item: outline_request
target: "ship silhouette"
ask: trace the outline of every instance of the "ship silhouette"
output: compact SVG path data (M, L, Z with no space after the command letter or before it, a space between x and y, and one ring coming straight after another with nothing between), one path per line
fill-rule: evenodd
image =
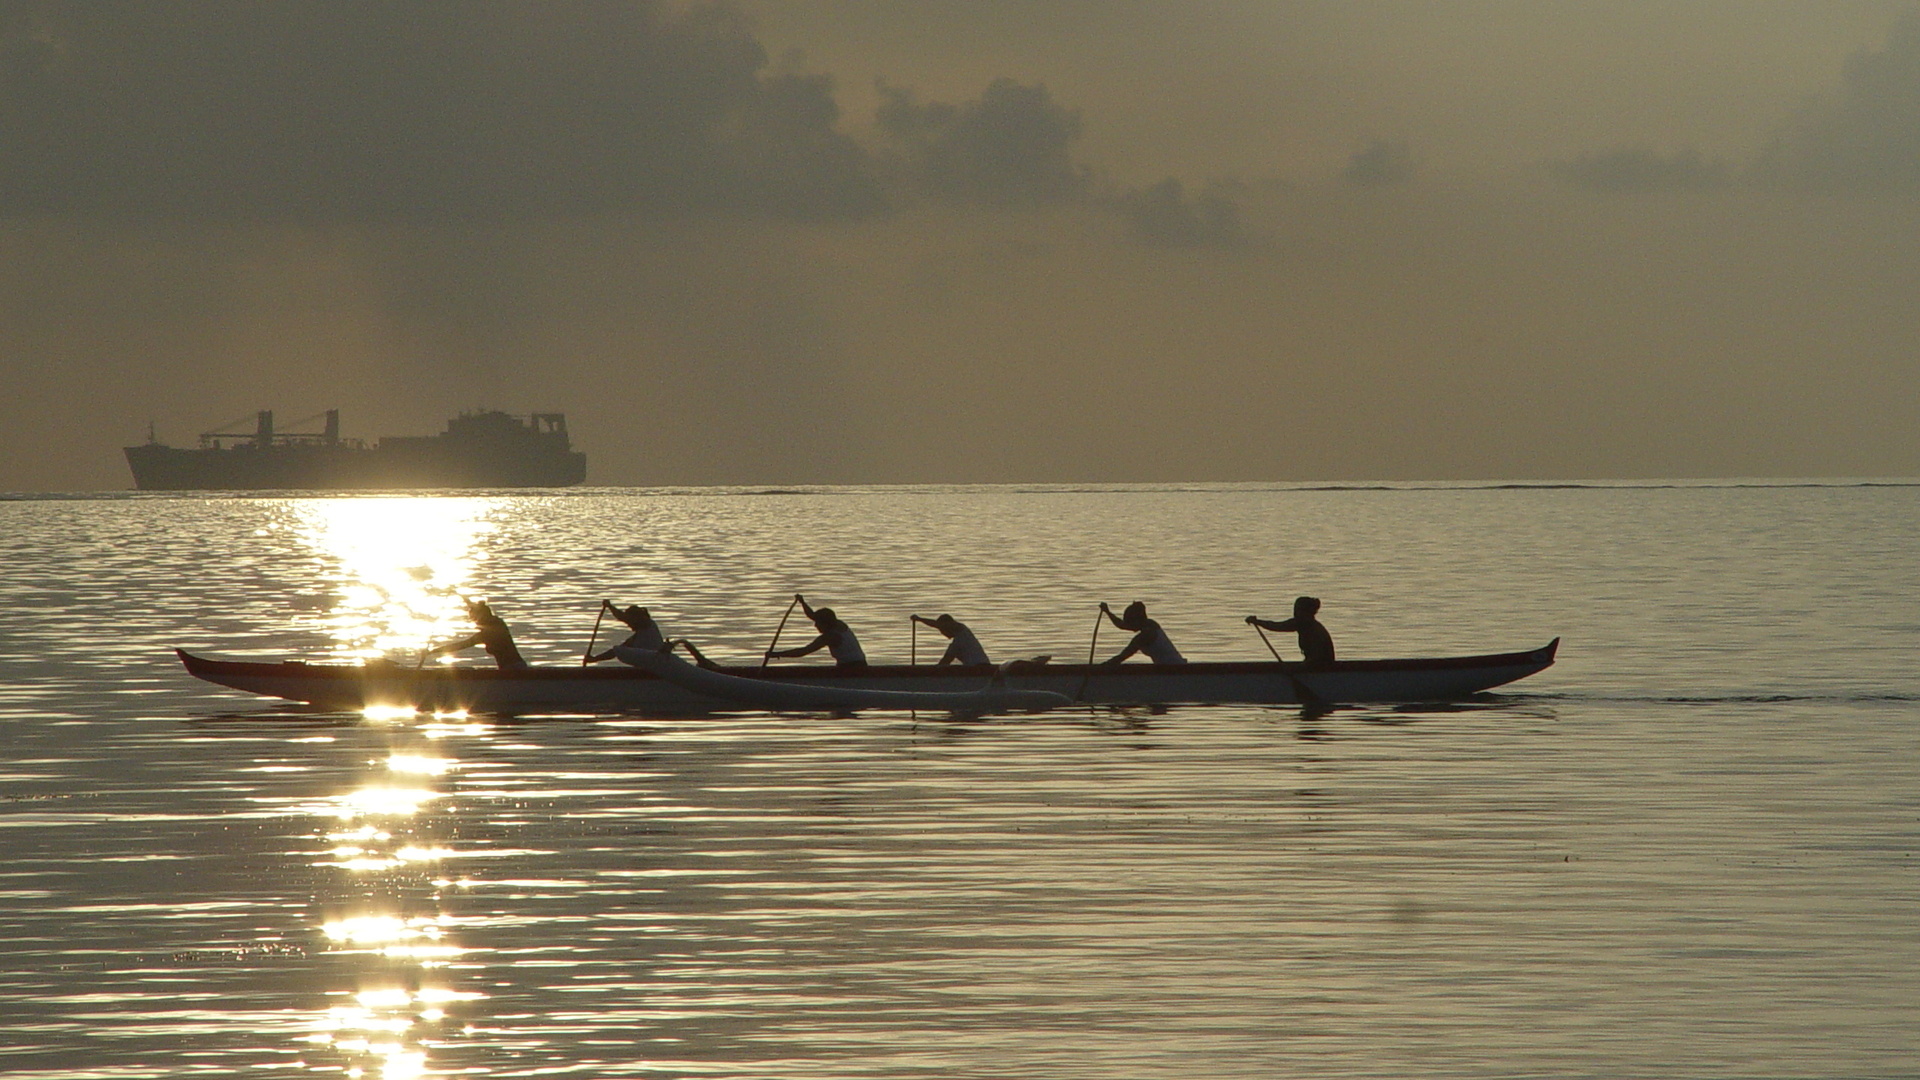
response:
M200 434L198 448L178 448L159 443L150 430L147 443L124 448L138 490L334 490L373 489L554 487L580 484L586 477L586 455L571 448L563 413L535 413L523 418L494 410L464 412L447 422L446 431L434 436L386 436L371 444L339 436L339 410L328 410L322 432L277 432L271 410L258 412L255 432L243 434L217 431Z

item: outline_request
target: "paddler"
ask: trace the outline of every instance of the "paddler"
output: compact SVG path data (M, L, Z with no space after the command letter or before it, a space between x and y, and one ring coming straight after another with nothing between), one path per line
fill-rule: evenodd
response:
M833 609L826 607L812 608L801 594L795 594L795 600L818 631L818 636L808 644L785 650L771 651L766 654L768 658L793 658L808 655L825 647L840 668L859 668L867 666L867 660L855 634L848 625L839 619Z
M615 606L608 600L602 599L602 613L610 612L632 631L626 640L599 653L588 655L585 659L588 664L618 658L620 648L659 651L667 651L668 646L664 632L645 607L637 605L631 605L623 609Z
M1247 624L1277 632L1296 632L1299 646L1307 664L1332 663L1335 659L1335 650L1329 631L1316 617L1321 605L1320 599L1303 595L1294 601L1292 619L1276 622L1263 620L1251 615L1246 617Z
M991 665L990 658L969 627L949 614L944 613L933 619L929 619L916 614L910 615L910 621L929 626L944 635L949 641L948 647L936 666L942 666L952 663L964 666Z
M1134 636L1122 651L1103 663L1116 666L1136 654L1143 654L1154 664L1178 665L1188 663L1174 646L1158 622L1148 617L1145 602L1135 601L1127 606L1121 615L1116 616L1105 602L1100 603L1100 611L1117 627L1134 632Z
M456 652L479 644L491 655L500 669L523 669L529 666L517 649L507 624L497 616L485 601L467 601L463 600L468 614L477 628L475 633L460 640L428 649L422 656L421 663L435 656Z

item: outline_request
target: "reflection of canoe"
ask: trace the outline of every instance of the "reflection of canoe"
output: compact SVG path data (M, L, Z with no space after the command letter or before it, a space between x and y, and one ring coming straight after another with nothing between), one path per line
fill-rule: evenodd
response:
M536 667L518 670L472 667L414 668L380 662L363 665L321 665L295 661L263 663L214 660L179 652L186 669L197 678L253 693L334 707L390 705L512 713L701 710L725 706L724 702L633 667ZM1553 664L1559 639L1543 647L1525 652L1467 657L1394 660L1351 660L1313 667L1269 662L1192 663L1184 665L1015 665L1007 681L1012 688L1052 691L1080 701L1111 704L1210 703L1299 704L1297 682L1323 703L1429 702L1460 698L1530 676ZM993 672L989 667L877 666L849 672L832 666L727 667L727 675L797 686L952 694L976 691Z
M1011 688L998 673L985 685L966 692L866 688L782 682L759 678L748 678L694 666L676 656L652 650L616 648L618 657L683 689L702 696L767 709L849 709L876 708L949 710L980 715L1010 711L1039 711L1072 703L1067 695L1045 690Z

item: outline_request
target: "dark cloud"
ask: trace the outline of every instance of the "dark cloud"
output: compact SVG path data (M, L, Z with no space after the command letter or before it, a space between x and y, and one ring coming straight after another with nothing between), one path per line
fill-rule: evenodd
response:
M335 0L173 0L111 4L85 0L14 0L0 25L0 213L214 217L236 219L498 218L628 212L762 212L790 216L852 216L878 209L882 200L860 148L834 129L838 111L827 78L763 75L767 56L750 31L724 6L590 0L551 5L482 0L340 3Z
M1404 142L1378 139L1351 156L1341 175L1342 181L1353 186L1374 187L1401 184L1411 180L1417 166L1408 147Z
M1883 48L1856 53L1846 66L1837 98L1816 104L1761 157L1755 172L1768 181L1826 191L1896 191L1920 195L1920 12L1897 23Z
M1118 209L1136 238L1155 246L1241 248L1248 243L1248 235L1240 215L1240 209L1226 185L1212 185L1189 197L1179 179L1169 178L1119 200Z
M1087 194L1091 174L1072 159L1071 148L1082 132L1079 114L1055 103L1046 87L1003 78L992 81L979 99L959 105L917 101L911 90L881 85L882 102L877 115L878 126L905 179L944 197L1007 206L1029 206L1074 199Z
M1623 193L1703 189L1721 186L1727 182L1727 170L1721 163L1702 159L1696 150L1686 149L1667 156L1648 149L1628 148L1583 155L1568 161L1552 163L1549 168L1552 173L1571 185L1596 191Z
M1229 185L1214 184L1190 195L1180 180L1171 177L1143 189L1095 197L1093 169L1073 159L1073 149L1083 130L1079 113L1055 102L1046 87L1003 78L992 81L978 99L958 104L918 100L912 90L880 83L876 122L894 183L951 201L1000 207L1027 207L1080 201L1121 216L1131 237L1152 246L1242 248L1249 239Z

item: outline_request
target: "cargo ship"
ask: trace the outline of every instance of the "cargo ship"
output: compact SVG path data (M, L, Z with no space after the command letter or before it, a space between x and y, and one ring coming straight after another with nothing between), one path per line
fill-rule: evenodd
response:
M562 413L536 413L523 417L492 410L465 412L447 422L446 431L434 436L386 436L372 443L340 437L339 410L328 410L321 432L276 432L272 411L259 411L253 433L206 432L200 435L198 448L178 448L159 443L150 429L147 443L124 448L137 490L314 490L555 487L579 484L586 478L586 455L572 449Z

